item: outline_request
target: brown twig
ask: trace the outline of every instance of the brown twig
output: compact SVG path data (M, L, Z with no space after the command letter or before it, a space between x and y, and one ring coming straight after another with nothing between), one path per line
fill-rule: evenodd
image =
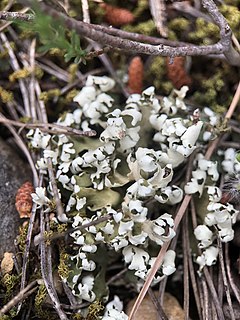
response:
M127 51L142 54L153 55L170 56L170 57L191 55L189 56L199 55L203 55L224 53L228 58L233 55L233 49L231 46L231 30L227 22L218 9L213 0L202 0L203 5L211 16L215 24L219 25L220 31L220 39L216 44L204 46L197 46L193 45L186 47L179 47L175 48L167 46L161 45L156 46L121 38L115 37L97 30L94 25L75 20L44 4L41 5L42 10L56 19L61 18L69 29L74 30L80 35L91 39L105 45ZM31 4L29 0L21 0L19 1L25 5ZM237 54L238 58L238 62L240 65L240 55Z
M226 243L225 246L225 254L226 268L228 279L233 292L234 292L236 298L240 306L240 293L239 289L236 285L234 280L231 274L230 262L228 248L228 243Z
M222 275L224 287L226 295L227 301L229 307L229 311L231 318L231 320L235 320L235 317L232 302L229 288L229 284L228 284L226 272L224 262L223 251L222 247L222 243L219 237L217 237L217 240L219 252L219 258Z
M66 320L68 319L65 313L62 309L61 305L52 281L51 266L51 262L49 265L48 256L48 252L49 248L46 245L44 241L41 241L40 245L41 255L41 271L43 280L48 293L52 301L54 307L57 312L60 319L62 320ZM45 229L45 224L44 213L43 209L41 209L40 216L40 225L41 235L44 239Z
M53 134L63 134L68 135L83 136L87 136L89 137L97 135L96 134L95 130L84 131L73 128L60 125L56 124L44 123L24 123L17 121L12 120L5 118L0 117L0 123L7 124L14 126L19 127L22 129L26 128L31 129L36 129L38 128L42 130L40 131L47 132Z
M212 279L207 268L205 267L204 266L203 271L204 275L209 289L213 300L214 304L218 317L219 320L225 320L225 319L222 308L221 308L216 291L214 286L213 283Z
M24 300L34 292L38 287L38 280L34 280L23 289L5 305L1 308L0 313L0 317L3 317L4 313L5 315L6 313L20 302L21 302Z

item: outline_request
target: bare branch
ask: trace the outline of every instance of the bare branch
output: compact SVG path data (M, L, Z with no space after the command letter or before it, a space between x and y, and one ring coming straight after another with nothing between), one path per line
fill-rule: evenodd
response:
M0 11L0 20L13 21L33 21L35 17L34 14L27 14L19 12L12 12L4 11Z
M226 20L219 11L213 0L202 0L202 3L211 16L214 22L220 29L220 41L212 45L202 46L195 46L197 45L175 47L167 46L162 44L158 45L151 45L140 42L113 36L105 32L99 31L99 26L82 22L69 17L62 13L44 4L41 5L42 11L57 19L62 19L65 24L69 29L73 29L80 35L91 39L105 45L122 50L140 54L155 55L175 57L176 56L194 56L224 53L228 60L230 59L234 59L234 65L240 65L240 56L233 48L231 42L231 29ZM20 2L26 5L30 5L32 3L28 0L20 0Z

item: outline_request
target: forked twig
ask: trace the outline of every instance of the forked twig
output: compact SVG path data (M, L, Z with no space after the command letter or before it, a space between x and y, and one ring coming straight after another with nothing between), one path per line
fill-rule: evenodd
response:
M15 296L5 305L4 305L0 311L0 317L1 317L20 302L21 302L24 300L34 292L38 287L38 280L34 280L23 289Z

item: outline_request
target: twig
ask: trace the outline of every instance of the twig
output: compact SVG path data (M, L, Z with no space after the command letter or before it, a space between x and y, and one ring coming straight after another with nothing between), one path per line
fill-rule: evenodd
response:
M34 280L23 289L5 305L4 305L0 311L0 317L1 317L6 313L20 302L24 300L34 292L38 287L38 281L36 280Z
M149 4L152 17L157 29L162 37L167 37L168 31L166 25L166 7L165 0L149 0Z
M49 276L50 272L49 265L47 258L47 250L46 245L44 241L41 241L40 245L41 255L41 270L44 283L48 293L52 301L53 305L57 312L60 319L62 320L66 320L68 319L64 311L62 310L60 302L53 284L50 280ZM44 237L45 229L44 213L43 208L40 213L40 228L42 237Z
M0 11L0 20L15 21L30 21L34 20L35 17L34 14L27 14L19 12L12 12L4 11Z
M112 219L112 215L108 214L91 221L75 228L72 228L66 231L59 233L57 233L48 238L49 241L55 241L64 237L67 235L79 230L80 231L81 231L92 226L94 226L101 223L105 221L110 221L108 220ZM46 238L43 237L39 237L35 243L35 245L40 244L38 243L42 241Z
M83 17L83 21L87 23L90 23L90 19L89 10L88 0L81 0L82 6Z
M189 246L188 248L187 243L189 238L188 227L188 214L185 214L183 218L182 229L182 236L183 256L183 268L184 266L183 273L183 283L184 289L183 287L184 293L184 311L185 319L188 319L189 317L189 261L188 263L189 257L191 260L191 256L190 258L188 252Z
M167 46L161 45L156 46L134 41L111 36L111 35L98 31L92 24L88 24L71 18L44 4L41 5L42 10L56 19L61 18L69 29L74 29L78 34L91 39L99 43L123 50L141 54L153 55L170 56L170 57L192 55L203 55L224 53L229 58L233 59L233 53L235 52L238 58L238 64L240 64L240 55L236 53L231 46L231 30L227 22L218 9L213 0L202 0L203 5L209 13L214 21L220 27L220 41L213 45L199 46L191 45L193 46L175 48ZM26 5L31 4L29 0L20 0L20 2Z
M96 134L95 130L84 131L69 127L56 124L44 123L24 123L4 118L0 116L0 123L7 124L14 126L19 127L22 129L26 128L33 129L39 128L44 132L48 132L52 134L61 134L79 136L87 136L89 137L97 135Z
M168 320L168 318L165 313L162 306L159 301L156 297L153 291L150 286L149 290L148 288L148 293L150 297L152 302L154 305L157 311L159 319L162 320Z
M205 267L204 266L203 271L204 275L209 289L211 293L211 294L214 304L218 317L219 320L225 320L224 316L223 311L220 305L216 291L212 281L211 277L207 268Z
M20 69L20 67L16 57L13 50L12 49L8 40L4 33L0 33L0 36L2 41L5 45L8 50L11 65L14 71L16 71ZM23 79L19 79L18 82L19 82L19 86L21 91L25 109L26 116L29 117L31 116L30 110L30 106L28 98L28 92L27 87Z
M4 124L12 134L14 137L18 145L25 155L27 159L32 171L34 184L37 185L38 183L38 175L35 166L28 149L25 144L19 136L15 130L12 126L12 125L5 122L6 118L0 113L0 122L4 123Z
M234 292L236 298L240 306L240 292L233 279L231 273L230 263L229 256L228 247L228 243L226 243L225 246L225 252L226 268L227 274L229 282L233 292Z
M231 318L231 320L235 320L235 317L233 309L232 301L231 299L229 287L227 279L225 267L224 262L223 251L222 247L222 243L218 235L217 240L219 252L219 257L220 265L222 273L223 282L226 295L227 301L229 307L229 311Z
M53 193L56 204L57 218L60 222L66 222L67 220L66 214L64 212L63 206L60 198L58 190L54 172L51 158L47 158L48 173L49 175L50 181L52 188Z
M225 116L225 119L228 120L231 118L238 103L240 99L240 81L239 83L235 93L229 108Z
M36 118L36 110L35 91L35 75L33 71L30 76L29 91L30 108L31 112L31 117L35 122ZM34 38L31 43L29 53L30 66L31 70L35 70L35 53L36 43L36 39Z

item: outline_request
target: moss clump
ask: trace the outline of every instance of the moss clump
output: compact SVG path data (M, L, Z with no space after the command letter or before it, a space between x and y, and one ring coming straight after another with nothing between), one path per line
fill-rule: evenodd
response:
M56 88L57 89L52 89L47 91L43 91L40 95L39 99L44 101L45 103L49 101L51 99L57 97L59 97L61 93L60 89Z
M100 301L98 300L94 301L88 308L88 314L86 319L89 320L95 320L99 319L99 317L101 313L104 309L104 307Z
M5 295L4 297L5 303L12 297L14 288L17 286L20 280L20 275L15 275L13 274L11 275L7 273L2 277L1 282L3 286L6 290L5 291Z
M77 71L78 71L78 64L74 63L73 63L68 67L68 71L70 74L70 82L73 82L75 80Z
M182 18L176 18L172 20L168 23L169 35L170 36L168 36L170 40L176 40L182 38L182 36L184 33L188 34L190 25L190 21L186 19L181 17Z
M195 92L193 96L194 100L198 103L202 105L206 105L210 106L213 110L213 111L221 113L227 110L226 109L226 108L229 104L232 98L231 94L223 94L222 90L223 91L225 87L224 77L224 73L220 71L219 70L216 74L211 77L207 79L205 78L201 80L200 84L201 90Z
M148 0L138 0L136 9L133 12L133 14L135 17L136 18L140 17L143 13L144 11L149 9L149 5Z
M66 103L72 103L73 99L79 92L80 91L76 89L72 89L74 90L69 91L67 95L65 97Z
M140 23L135 26L125 26L123 29L126 31L131 32L138 33L146 35L153 35L156 30L155 24L152 19L145 22Z
M219 29L215 24L207 22L202 18L197 18L195 24L196 28L195 31L189 33L189 35L188 35L190 40L196 43L203 43L206 45L212 44L213 43L219 40Z
M220 8L221 13L224 15L228 22L233 32L236 36L238 38L240 38L240 12L238 8L232 5L222 5Z
M19 234L17 240L18 247L20 251L20 252L24 252L26 248L26 241L28 230L28 223L26 223L19 227Z
M53 318L53 316L49 314L50 313L46 311L46 308L43 308L43 304L46 298L47 294L47 290L45 286L46 285L40 285L37 293L35 298L35 302L34 306L35 308L35 312L36 316L40 317L42 319L48 320L52 320Z
M64 250L60 253L60 256L58 268L58 272L60 277L64 279L67 279L69 276L70 272L68 264L69 256Z
M26 78L31 74L31 70L28 68L22 68L24 69L20 69L15 71L11 74L9 76L9 81L11 82L15 82L17 80Z
M173 87L173 86L170 81L166 81L166 60L164 57L158 56L152 59L149 70L146 75L149 83L155 87L157 91L161 92L161 94L168 94L172 91Z
M12 101L14 97L12 92L10 91L5 90L4 88L0 86L0 100L4 103L10 102Z

